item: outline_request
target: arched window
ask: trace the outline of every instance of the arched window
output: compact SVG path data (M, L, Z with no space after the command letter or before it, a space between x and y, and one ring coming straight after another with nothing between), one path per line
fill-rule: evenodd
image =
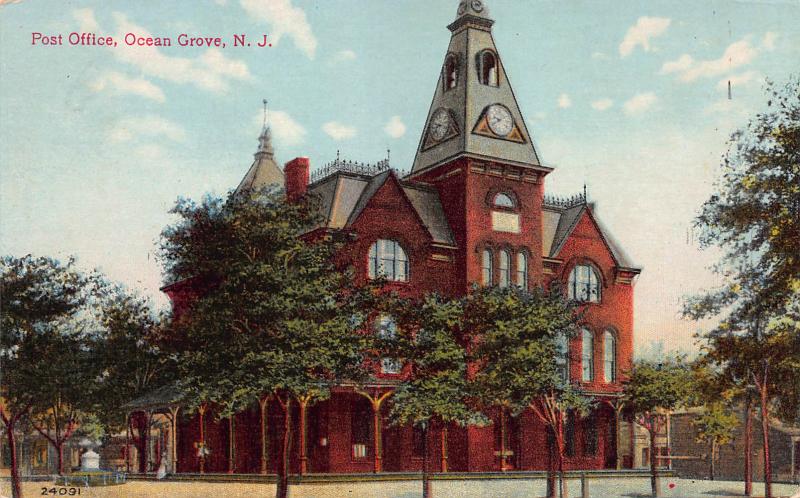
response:
M447 91L456 87L458 82L458 66L456 56L450 53L446 59L444 69L443 81L444 83L444 91Z
M515 204L513 198L509 194L503 193L497 193L493 199L493 203L495 207L508 208L514 208Z
M493 264L493 252L489 249L484 249L482 255L482 281L483 285L488 286L493 285L493 275L494 271Z
M528 259L526 253L520 251L517 255L516 280L516 285L523 289L527 291L528 285Z
M601 296L600 281L595 270L591 265L584 264L575 266L569 276L568 289L568 297L573 300L584 302L599 302Z
M390 315L381 315L376 321L376 333L378 338L384 340L388 341L396 338L397 332L397 328L395 320ZM394 358L385 357L381 359L381 372L385 374L396 374L400 373L402 366L401 362Z
M616 338L613 332L607 329L604 333L604 381L609 382L616 382Z
M479 79L482 84L492 86L499 86L499 74L497 57L491 50L485 50L479 54Z
M408 281L409 277L409 262L406 254L398 242L392 240L380 239L371 246L369 253L369 277L373 279L380 277L393 281Z
M569 378L569 342L567 336L564 334L559 334L556 338L556 351L555 364L561 379L564 382L568 382Z
M510 284L511 280L510 255L507 250L501 250L499 256L499 287L506 287Z
M589 330L584 328L582 331L582 380L585 382L591 382L594 378L594 338L593 333Z

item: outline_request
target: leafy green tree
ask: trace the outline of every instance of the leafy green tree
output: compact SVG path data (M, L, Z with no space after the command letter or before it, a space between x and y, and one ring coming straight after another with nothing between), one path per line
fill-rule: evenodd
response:
M41 367L47 367L47 362L59 362L60 358L51 356L49 350L42 351L38 346L53 336L56 324L78 312L85 302L86 277L75 268L73 259L64 264L51 258L28 256L21 257L5 256L0 260L0 314L2 318L0 340L0 359L2 363L0 389L2 400L0 407L0 418L3 422L10 451L12 495L16 498L21 496L15 437L19 422L29 414L32 408L42 401L38 396L39 385L51 380L42 375Z
M484 408L496 408L503 418L506 414L517 415L530 408L552 434L553 444L551 453L559 470L561 495L565 493L564 478L564 420L569 409L584 415L590 408L590 401L570 387L568 379L566 351L562 347L575 333L579 315L573 305L556 290L549 293L537 288L529 292L515 287L505 288L488 287L474 289L465 299L465 319L464 330L468 332L471 349L470 359L476 367L472 381L474 395ZM501 448L501 457L505 465L505 448ZM551 494L555 490L550 478Z
M195 405L212 403L219 407L219 416L228 417L266 396L278 401L284 410L283 458L278 467L277 497L285 497L288 489L289 457L292 443L291 410L296 401L303 407L328 396L332 385L345 379L356 380L362 376L366 335L358 332L351 318L359 310L360 292L353 288L351 275L335 265L334 258L338 246L330 237L302 235L317 224L316 206L307 198L290 204L275 192L231 197L226 200L208 197L199 205L189 201L179 201L173 210L180 220L162 233L162 256L170 281L189 279L195 287L205 290L176 324L177 340L183 350L180 356L181 380L189 401Z
M771 467L768 436L771 405L778 399L798 399L793 390L800 382L774 383L788 364L799 360L786 358L787 346L791 352L794 339L785 330L793 326L777 325L800 301L800 259L796 250L800 245L800 106L800 78L794 76L783 87L770 82L767 87L768 99L766 110L758 114L743 128L732 134L715 192L704 204L695 224L701 231L701 247L719 247L723 255L715 269L725 280L724 287L688 300L684 314L693 318L720 317L722 322L708 333L709 348L719 347L714 356L720 365L737 364L736 368L744 370L747 381L758 393L764 439L764 465L766 496L771 497ZM781 393L776 388L790 391ZM775 352L778 358L768 355Z
M168 317L154 312L147 299L130 292L119 286L106 284L99 308L99 321L101 325L95 345L96 360L102 370L102 380L94 400L97 414L106 434L115 434L126 427L125 404L164 384L174 381L177 367L174 354L164 346L169 326Z
M665 429L667 413L688 404L692 390L692 374L681 359L668 359L661 363L637 361L624 388L625 400L637 416L637 423L648 431L650 442L650 450L651 490L654 497L661 496L660 482L656 453L656 436Z
M718 452L719 446L729 443L731 441L733 431L739 422L736 416L731 412L730 408L719 402L705 405L702 412L691 422L697 433L697 442L709 445L709 475L711 480L715 480L715 465L718 458Z
M434 424L441 426L443 435L448 424L471 425L486 423L485 418L467 403L468 392L466 351L460 339L460 333L463 326L463 313L462 304L459 300L447 299L432 294L420 299L389 299L388 311L397 319L398 333L394 338L387 338L388 343L377 349L406 362L409 368L408 374L393 393L390 415L393 424L400 425L410 424L421 429L423 444L423 494L425 498L432 496L430 487L427 444L429 428Z

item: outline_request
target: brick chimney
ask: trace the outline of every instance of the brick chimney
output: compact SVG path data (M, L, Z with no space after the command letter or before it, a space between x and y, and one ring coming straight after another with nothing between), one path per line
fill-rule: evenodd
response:
M298 157L285 164L284 170L285 186L287 198L291 203L304 196L307 190L309 180L310 162L308 157Z

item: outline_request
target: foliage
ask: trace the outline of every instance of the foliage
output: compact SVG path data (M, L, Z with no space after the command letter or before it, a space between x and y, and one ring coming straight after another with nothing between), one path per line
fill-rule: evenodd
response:
M690 371L681 358L668 358L660 363L645 361L637 361L634 365L629 381L625 385L625 397L629 407L637 414L647 416L665 411L672 411L687 404L692 392L692 377Z
M731 441L733 431L738 424L738 418L732 413L730 409L721 403L713 403L705 406L703 411L691 422L697 433L696 439L698 443L702 443L718 445L726 444Z

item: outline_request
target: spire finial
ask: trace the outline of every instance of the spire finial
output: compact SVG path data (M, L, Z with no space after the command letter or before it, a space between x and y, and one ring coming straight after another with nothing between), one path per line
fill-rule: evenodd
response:
M267 119L268 115L267 106L268 102L266 98L262 100L263 104L263 118L262 129L267 127Z
M587 194L587 186L585 182L584 181L583 188L583 193L584 203L588 203Z

